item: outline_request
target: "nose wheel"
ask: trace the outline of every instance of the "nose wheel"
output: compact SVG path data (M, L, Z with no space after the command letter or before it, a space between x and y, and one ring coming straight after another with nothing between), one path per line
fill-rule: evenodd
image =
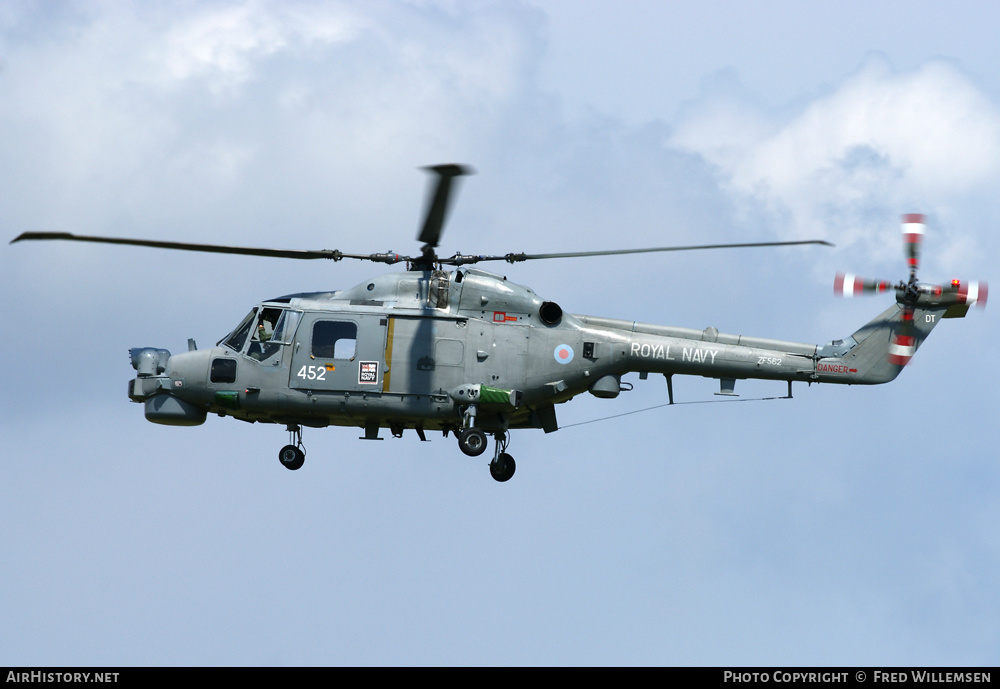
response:
M302 433L301 428L297 425L289 425L288 430L290 434L290 443L282 448L279 452L279 460L283 466L290 470L297 470L303 466L305 458L305 452L302 442Z

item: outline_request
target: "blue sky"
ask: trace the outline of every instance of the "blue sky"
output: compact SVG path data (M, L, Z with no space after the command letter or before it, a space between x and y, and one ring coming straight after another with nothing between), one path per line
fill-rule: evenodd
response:
M739 382L742 402L716 403L714 380L675 379L676 406L593 423L582 422L665 403L666 389L654 375L614 401L578 398L558 410L562 431L514 434L517 476L503 485L441 436L361 442L356 429L306 429L307 465L293 474L277 464L284 429L214 418L194 429L151 425L126 397L130 346L184 350L189 336L205 347L229 331L257 301L283 293L351 287L382 269L368 265L317 264L85 245L21 243L0 251L9 336L3 341L0 489L0 664L15 665L959 665L994 664L999 648L1000 554L996 418L998 379L990 358L998 334L991 308L940 325L897 382L873 388L796 386L794 400L752 401L785 393L783 383ZM274 247L412 252L424 201L425 165L460 161L478 170L460 186L442 250L486 253L564 251L695 243L823 238L837 247L508 265L504 274L573 312L817 343L849 334L888 305L881 300L835 300L830 285L838 269L895 280L905 276L898 217L913 211L929 215L921 277L996 280L1000 122L996 8L987 3L731 3L595 2L108 2L4 3L0 12L0 215L10 239L24 231L55 231Z

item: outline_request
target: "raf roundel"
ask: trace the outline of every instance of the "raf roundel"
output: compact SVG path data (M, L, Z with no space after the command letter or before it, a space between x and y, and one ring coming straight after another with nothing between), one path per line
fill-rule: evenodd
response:
M556 361L561 364L568 364L573 360L574 354L573 348L566 344L561 344L554 349L554 357Z

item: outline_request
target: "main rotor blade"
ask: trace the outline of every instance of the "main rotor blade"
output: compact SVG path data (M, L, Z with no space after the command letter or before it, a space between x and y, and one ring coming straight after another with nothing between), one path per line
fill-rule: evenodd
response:
M501 256L456 256L449 259L441 259L442 264L446 262L456 264L503 260L512 263L530 260L636 254L647 253L736 248L767 247L816 244L828 246L835 246L825 240L804 240L799 241L765 242L721 244L675 246L648 248L574 252L549 253L539 254L511 253Z
M214 253L298 259L328 259L336 261L346 258L365 260L390 264L411 259L391 253L362 255L356 254L346 254L336 250L286 250L177 242L107 237L74 235L69 233L53 232L26 232L15 238L11 243L27 240L62 240L124 245Z
M453 164L446 164L423 168L434 173L438 176L437 183L430 201L423 226L417 240L431 247L437 248L447 212L453 177L472 174L473 170L469 167Z

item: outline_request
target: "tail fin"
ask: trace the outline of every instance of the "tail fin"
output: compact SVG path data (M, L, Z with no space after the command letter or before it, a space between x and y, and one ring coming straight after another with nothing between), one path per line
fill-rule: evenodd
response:
M851 339L858 343L840 357L844 365L856 371L855 382L859 384L877 384L889 382L896 378L946 312L947 307L917 308L907 308L895 304L854 333Z

